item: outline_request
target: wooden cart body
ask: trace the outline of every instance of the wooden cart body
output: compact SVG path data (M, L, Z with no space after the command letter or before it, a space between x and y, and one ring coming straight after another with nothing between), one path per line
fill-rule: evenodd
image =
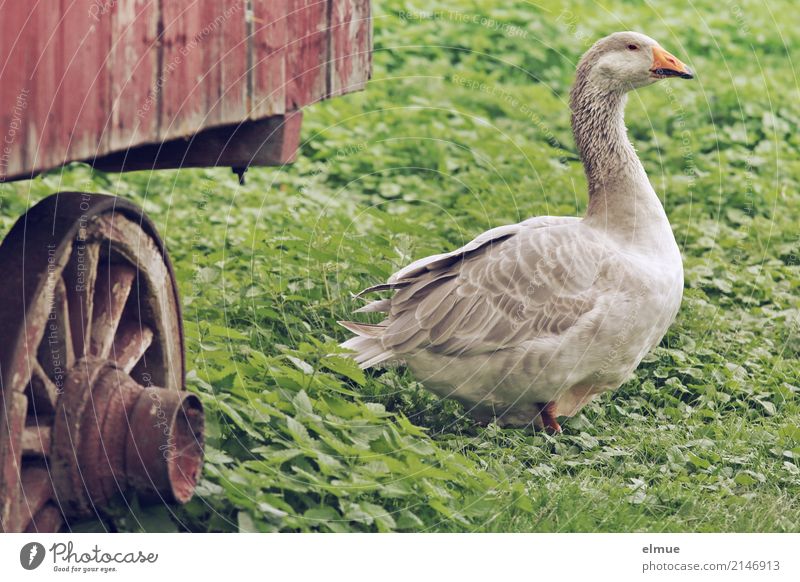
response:
M83 160L103 169L116 170L222 165L239 167L281 164L291 160L298 145L301 108L313 102L363 88L370 74L371 27L369 0L77 0L68 3L36 2L6 2L0 5L0 180L23 179L71 161Z
M7 275L0 279L0 320L5 336L0 351L0 531L51 532L104 514L115 503L134 494L141 500L184 503L191 498L202 468L204 428L201 400L184 390L185 368L179 295L166 248L142 210L129 202L102 194L60 192L42 200L20 218L0 245L0 266ZM298 146L302 107L310 103L363 88L370 74L371 26L368 0L90 0L15 2L0 2L0 181L24 179L72 161L85 161L103 169L124 170L226 165L241 171L251 165L275 165L291 161Z

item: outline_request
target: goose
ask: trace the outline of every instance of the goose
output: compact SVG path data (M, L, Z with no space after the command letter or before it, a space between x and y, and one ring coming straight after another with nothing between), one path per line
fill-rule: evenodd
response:
M599 394L619 388L632 374L644 356L659 343L678 313L683 291L683 269L681 255L666 214L627 135L623 116L628 92L666 78L694 78L689 68L648 36L631 31L614 33L596 42L580 59L570 94L571 127L588 183L588 205L584 217L540 216L489 230L457 250L422 258L393 274L386 283L367 288L356 296L391 290L392 296L370 302L355 312L380 312L388 314L381 323L338 322L356 335L341 344L362 368L403 362L424 386L441 397L458 399L477 422L516 427L530 426L554 434L562 432L558 417L571 417Z

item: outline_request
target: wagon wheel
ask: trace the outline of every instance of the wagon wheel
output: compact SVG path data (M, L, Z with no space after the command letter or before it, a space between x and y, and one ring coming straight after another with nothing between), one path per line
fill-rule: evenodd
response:
M176 283L168 257L153 225L136 206L111 196L63 192L43 200L18 220L0 247L0 327L4 335L0 350L0 531L58 531L66 520L100 515L114 501L135 492L141 499L184 502L191 498L202 464L203 415L199 399L181 390L184 383L183 337Z

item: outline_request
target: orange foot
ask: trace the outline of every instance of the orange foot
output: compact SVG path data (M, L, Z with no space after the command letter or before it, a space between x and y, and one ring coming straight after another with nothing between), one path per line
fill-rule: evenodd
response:
M542 422L546 432L551 435L562 434L562 429L556 418L555 409L556 403L551 401L543 405L540 410Z

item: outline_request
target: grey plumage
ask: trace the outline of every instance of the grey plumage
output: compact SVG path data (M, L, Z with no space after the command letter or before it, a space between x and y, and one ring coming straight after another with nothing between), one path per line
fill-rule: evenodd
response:
M536 420L544 403L551 403L556 414L572 415L596 395L619 386L660 339L676 315L682 295L683 275L680 253L662 207L628 138L623 121L626 92L659 79L649 65L667 53L653 40L636 32L617 33L597 42L580 61L570 99L574 135L589 184L589 204L586 217L539 217L489 230L457 250L420 259L391 276L387 282L365 289L359 295L390 291L391 296L367 304L357 311L387 313L381 324L341 323L356 335L342 344L364 368L399 360L405 361L417 378L438 395L460 399L478 419L498 417L501 424L526 424Z

